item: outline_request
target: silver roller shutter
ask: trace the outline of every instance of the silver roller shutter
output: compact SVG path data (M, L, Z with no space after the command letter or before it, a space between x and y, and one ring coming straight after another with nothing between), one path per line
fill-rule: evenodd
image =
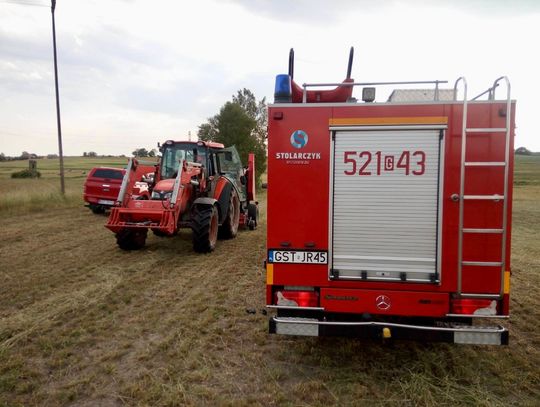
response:
M438 254L439 180L440 146L441 130L399 130L336 131L334 140L332 217L332 272L335 277L372 280L388 280L434 282L439 280L437 258ZM409 175L406 169L407 151L409 155ZM360 171L371 155L371 159L359 176ZM402 156L400 167L396 166Z

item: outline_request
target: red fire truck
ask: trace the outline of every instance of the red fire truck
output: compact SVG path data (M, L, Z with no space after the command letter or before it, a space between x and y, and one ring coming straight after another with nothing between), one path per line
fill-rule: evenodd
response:
M317 336L331 335L425 340L472 344L508 344L508 330L499 323L509 317L510 250L515 102L511 99L509 79L501 77L484 93L470 99L465 78L459 78L452 89L444 89L445 81L358 83L351 78L353 51L351 47L346 79L342 83L296 84L293 77L294 53L291 49L288 74L276 76L275 103L269 106L268 163L267 292L267 307L276 311L269 321L269 333ZM396 88L384 102L375 101L377 91L388 85ZM359 87L361 91L361 101L352 96ZM497 99L496 94L506 91L505 99Z

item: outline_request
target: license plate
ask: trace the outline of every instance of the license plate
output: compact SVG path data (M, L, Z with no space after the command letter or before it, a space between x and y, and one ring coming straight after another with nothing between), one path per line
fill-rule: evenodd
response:
M98 204L107 205L114 205L114 201L110 200L106 200L100 199L99 201L98 199Z
M292 263L315 264L327 264L327 252L319 251L302 251L280 250L270 250L268 254L268 261L271 263Z

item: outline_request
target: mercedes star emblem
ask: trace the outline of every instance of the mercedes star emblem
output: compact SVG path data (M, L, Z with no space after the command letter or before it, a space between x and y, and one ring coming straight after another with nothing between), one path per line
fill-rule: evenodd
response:
M375 302L378 309L382 310L386 310L390 309L391 305L391 302L389 297L385 295L380 295L376 298Z

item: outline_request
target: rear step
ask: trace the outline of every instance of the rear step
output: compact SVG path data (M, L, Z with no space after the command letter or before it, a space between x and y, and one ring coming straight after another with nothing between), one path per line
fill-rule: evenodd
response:
M270 333L305 336L343 336L369 338L379 338L410 339L422 341L434 341L467 344L500 345L508 345L509 337L508 329L501 326L489 327L485 326L453 325L446 327L414 325L409 324L389 323L374 321L358 322L322 321L312 318L282 317L272 317L270 321L269 329Z

